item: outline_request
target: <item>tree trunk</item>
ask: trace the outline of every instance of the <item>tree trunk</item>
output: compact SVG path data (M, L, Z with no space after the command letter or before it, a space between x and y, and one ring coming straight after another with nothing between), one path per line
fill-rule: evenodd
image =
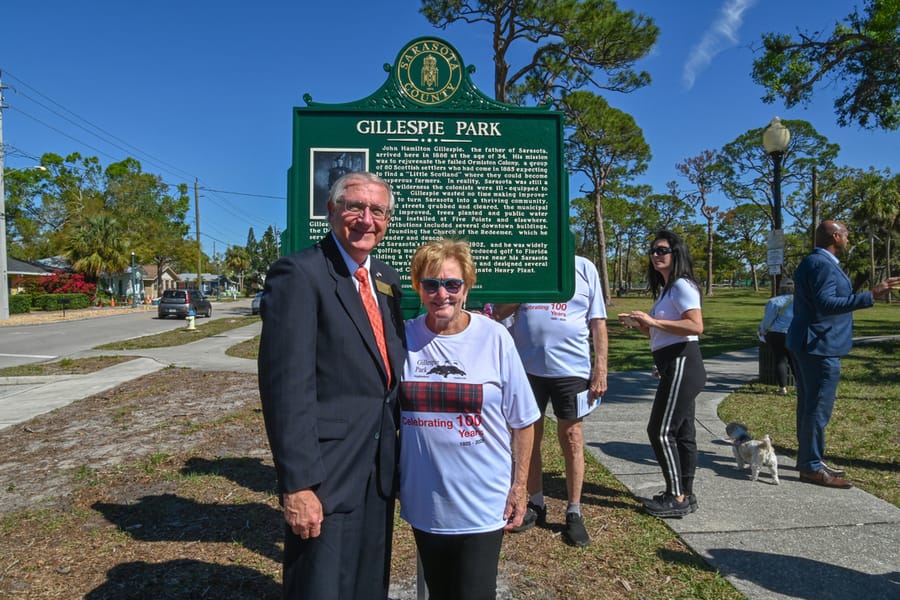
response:
M891 241L892 234L890 229L886 233L886 239L885 246L886 250L885 259L885 279L890 278L892 273L891 266L891 248L892 246ZM893 292L889 291L886 298L887 303L890 304L892 300Z
M870 280L869 284L871 290L876 285L877 281L875 247L875 236L872 228L870 225L869 232L869 246L870 254L869 258L870 262Z
M593 194L598 252L596 263L598 267L605 304L609 304L611 300L606 252L606 247L605 234L603 226L603 214L602 197L596 190Z

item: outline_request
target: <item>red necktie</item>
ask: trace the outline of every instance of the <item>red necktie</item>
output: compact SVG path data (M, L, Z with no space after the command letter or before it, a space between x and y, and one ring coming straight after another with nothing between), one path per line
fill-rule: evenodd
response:
M369 281L368 272L365 267L360 266L357 270L354 275L359 282L359 290L363 304L374 333L377 345L385 365L387 374L387 384L389 389L391 384L391 369L384 334L382 316L373 296L372 290Z

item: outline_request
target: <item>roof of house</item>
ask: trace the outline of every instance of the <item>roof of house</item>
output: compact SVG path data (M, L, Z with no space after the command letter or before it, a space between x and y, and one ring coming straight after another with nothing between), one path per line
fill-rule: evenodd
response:
M7 257L7 271L8 275L15 275L22 276L26 275L37 276L47 276L52 274L57 270L44 264L20 260L12 257Z
M158 270L157 265L153 264L147 264L145 265L141 265L145 277L149 279L155 279L158 274ZM173 279L178 279L179 277L172 268L167 266L163 270L164 273L168 273Z

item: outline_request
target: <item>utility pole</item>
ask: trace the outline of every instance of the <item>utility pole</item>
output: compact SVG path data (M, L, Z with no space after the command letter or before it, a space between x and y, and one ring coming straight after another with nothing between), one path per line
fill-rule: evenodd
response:
M200 226L199 203L199 192L198 179L195 178L194 192L195 198L195 217L196 239L198 253L197 268L197 289L202 292L202 249L200 237Z
M0 289L0 320L9 320L9 286L7 252L4 175L4 158L2 128L2 113L4 108L3 97L2 72L0 72L0 284L2 284L2 289Z

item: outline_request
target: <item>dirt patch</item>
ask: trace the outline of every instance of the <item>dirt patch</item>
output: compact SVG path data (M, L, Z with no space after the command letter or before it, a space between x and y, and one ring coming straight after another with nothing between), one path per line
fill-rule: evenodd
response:
M0 593L30 598L106 597L234 597L261 598L278 596L280 514L274 494L275 481L259 413L256 377L243 374L166 369L0 431L0 532Z

